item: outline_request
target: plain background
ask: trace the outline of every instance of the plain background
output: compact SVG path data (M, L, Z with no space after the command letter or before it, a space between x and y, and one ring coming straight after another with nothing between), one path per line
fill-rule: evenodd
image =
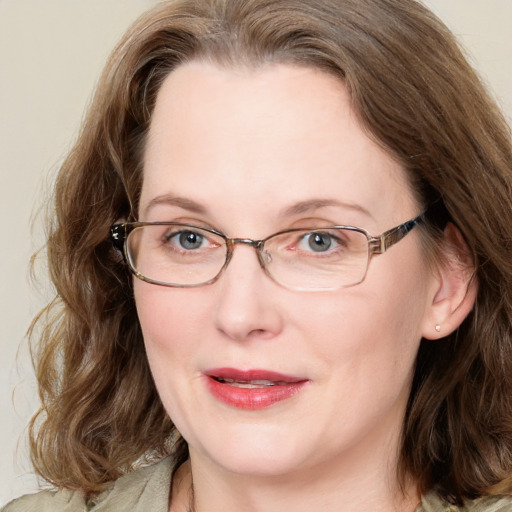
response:
M17 495L35 490L38 484L32 474L26 445L26 424L37 406L37 394L25 334L31 319L51 295L51 289L45 278L43 260L36 265L39 279L36 284L30 282L28 265L31 254L43 243L44 235L40 215L54 176L62 159L71 146L100 71L111 49L127 27L138 15L156 2L151 0L0 0L0 221L0 264L1 273L0 304L0 505ZM512 120L512 0L425 0L460 38L474 64L492 90L508 119Z

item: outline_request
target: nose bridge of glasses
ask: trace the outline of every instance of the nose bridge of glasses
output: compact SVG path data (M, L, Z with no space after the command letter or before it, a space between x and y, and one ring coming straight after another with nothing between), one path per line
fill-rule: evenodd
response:
M243 244L251 246L257 249L261 246L262 242L261 240L255 240L243 238L230 238L232 239L228 239L228 244L232 246L236 245L237 244Z
M257 253L258 260L262 268L265 268L267 262L263 256L263 251L262 251L264 244L264 240L256 240L244 238L230 238L225 241L228 247L228 262L231 258L232 254L235 245L246 245L251 247L255 249Z

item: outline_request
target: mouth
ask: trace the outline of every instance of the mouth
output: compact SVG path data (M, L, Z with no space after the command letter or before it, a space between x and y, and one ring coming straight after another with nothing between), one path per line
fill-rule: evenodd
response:
M232 407L249 410L255 410L265 408L288 399L300 392L310 380L306 378L286 375L266 370L252 370L244 371L231 368L210 369L204 373L209 391L216 399Z

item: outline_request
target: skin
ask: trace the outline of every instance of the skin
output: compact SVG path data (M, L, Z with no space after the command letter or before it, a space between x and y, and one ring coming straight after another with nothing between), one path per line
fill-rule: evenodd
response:
M434 337L433 309L441 284L440 276L427 265L417 228L389 251L372 259L365 281L356 286L329 292L303 292L284 289L265 276L251 247L238 246L226 273L213 285L186 289L155 286L135 279L135 298L151 368L163 405L190 446L191 462L181 468L174 484L171 511L186 510L192 478L196 511L339 511L341 502L344 511L413 511L419 500L413 480L403 494L397 489L396 470L399 436L410 388L415 358L422 335ZM361 227L376 235L421 213L402 167L363 132L342 82L319 71L303 67L275 64L255 69L228 69L201 62L180 66L168 76L159 93L146 149L139 219L146 221L178 221L213 227L231 237L263 238L279 230L308 225L347 224ZM217 401L206 388L202 371L217 367L260 368L308 378L308 384L299 394L260 411L241 410ZM284 213L299 202L314 200L340 201L338 205L313 205L301 211Z

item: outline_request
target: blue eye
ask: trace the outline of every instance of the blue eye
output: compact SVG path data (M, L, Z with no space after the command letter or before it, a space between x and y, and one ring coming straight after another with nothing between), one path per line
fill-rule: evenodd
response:
M332 237L325 233L312 233L307 236L308 245L313 251L318 252L324 252L331 248L332 244Z
M310 251L318 253L326 252L337 247L339 244L334 236L326 232L312 232L304 235L301 240L299 244L299 248L303 250Z
M172 235L168 239L169 241L177 244L181 248L187 250L191 250L198 249L202 247L205 240L203 236L197 232L191 231L182 231Z

